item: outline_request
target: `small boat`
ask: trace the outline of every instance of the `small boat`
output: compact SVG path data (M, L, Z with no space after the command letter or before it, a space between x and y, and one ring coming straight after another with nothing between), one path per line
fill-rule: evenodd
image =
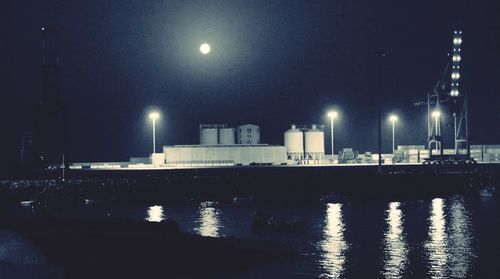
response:
M95 203L95 201L90 199L84 199L84 203L87 205Z
M493 187L488 187L484 188L480 190L479 191L479 195L482 197L492 197L495 190L495 188Z
M27 201L22 201L20 202L21 206L27 206L25 207L32 206L34 202L33 200L32 200L25 200Z

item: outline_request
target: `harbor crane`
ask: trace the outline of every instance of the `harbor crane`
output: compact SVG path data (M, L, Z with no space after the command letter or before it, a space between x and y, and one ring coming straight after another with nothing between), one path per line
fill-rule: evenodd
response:
M452 50L450 54L450 60L445 67L442 75L430 92L427 93L427 98L414 101L415 106L427 106L427 125L428 129L427 138L427 146L429 154L429 158L423 164L465 164L476 163L476 161L470 157L470 153L468 115L468 100L467 93L462 90L460 70L462 57L461 52L462 41L462 30L454 30L452 38ZM445 112L449 112L453 117L454 141L454 150L453 154L444 154L443 149L442 116Z

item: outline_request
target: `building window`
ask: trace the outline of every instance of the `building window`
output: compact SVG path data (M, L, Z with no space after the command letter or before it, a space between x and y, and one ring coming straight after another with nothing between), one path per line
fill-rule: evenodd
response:
M250 129L249 127L247 130L247 133L251 133L252 131L251 127Z

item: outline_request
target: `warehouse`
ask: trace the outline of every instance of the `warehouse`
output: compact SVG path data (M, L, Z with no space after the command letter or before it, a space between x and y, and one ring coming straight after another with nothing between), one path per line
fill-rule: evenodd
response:
M165 146L163 150L165 155L165 164L168 166L184 166L188 167L203 166L226 166L249 165L279 165L287 163L286 147L264 144L248 145L249 144L241 145L235 144L233 145L183 145Z
M229 127L225 124L200 124L200 145L181 145L167 146L163 147L164 161L165 166L178 167L230 166L247 165L277 165L286 164L287 161L286 148L282 146L264 144L260 144L260 130L259 126L251 124L241 125L236 129ZM236 137L238 139L236 144Z

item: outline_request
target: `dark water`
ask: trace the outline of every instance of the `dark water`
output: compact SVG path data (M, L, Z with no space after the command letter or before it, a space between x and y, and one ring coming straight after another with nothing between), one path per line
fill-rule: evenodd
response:
M255 266L237 277L254 278L271 277L280 278L500 278L500 256L499 249L500 225L498 196L488 197L455 195L450 197L405 201L346 201L303 205L280 203L259 204L251 200L236 202L190 202L182 204L153 204L143 207L138 206L128 207L95 203L62 211L54 210L51 214L63 217L79 217L103 219L116 217L145 220L155 222L168 218L177 221L183 231L213 237L231 237L263 240L298 251L299 256L272 264ZM291 221L306 221L304 231L251 230L252 213L260 211L273 216L276 220ZM46 214L50 209L43 210L20 206L10 213L17 215L27 215Z

